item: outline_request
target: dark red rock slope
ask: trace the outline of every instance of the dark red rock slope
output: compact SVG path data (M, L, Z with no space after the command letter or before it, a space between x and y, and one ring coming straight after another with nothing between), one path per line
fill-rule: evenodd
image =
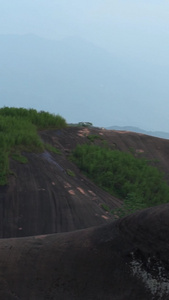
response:
M150 159L164 171L168 180L169 150L169 141L139 134L101 130L96 129L67 128L63 130L41 132L40 135L43 140L52 144L61 150L62 155L52 154L45 152L41 154L30 153L24 154L28 157L29 163L25 165L20 164L14 161L10 162L11 169L15 175L11 175L9 185L0 189L0 299L7 300L20 299L24 300L63 299L93 299L134 300L139 299L150 300L169 299L169 206L165 205L143 211L114 222L112 216L108 214L101 208L101 204L105 203L111 208L119 206L120 202L95 186L69 161L67 156L77 143L88 142L87 134L98 134L109 143L112 148L133 152L135 156L144 155ZM68 168L75 173L75 177L68 176ZM101 143L102 139L96 142Z
M165 205L157 208L147 210L107 225L66 233L62 233L14 239L2 239L0 245L0 299L22 299L27 300L38 299L40 300L47 299L72 300L77 299L86 299L93 300L97 299L112 300L150 300L169 299L169 251L169 220L168 216L169 210L169 205Z

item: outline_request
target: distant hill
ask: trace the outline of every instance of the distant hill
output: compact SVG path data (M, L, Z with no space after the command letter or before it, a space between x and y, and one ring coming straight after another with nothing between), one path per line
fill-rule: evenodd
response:
M129 131L138 133L142 133L148 135L157 137L167 139L169 139L169 133L160 131L147 131L143 129L137 128L139 127L129 126L109 126L111 127L107 127L106 129L113 130L125 131Z
M0 76L0 92L1 106L30 107L63 115L68 123L76 123L80 121L92 121L95 126L105 127L112 123L117 124L122 124L122 121L127 119L141 128L148 127L150 123L151 116L153 116L153 120L157 120L156 124L169 131L168 118L168 111L169 109L167 100L165 107L161 105L160 115L164 117L159 119L159 109L154 105L145 106L144 102L152 100L155 104L162 97L168 99L168 68L158 66L126 58L119 58L103 49L91 43L76 37L68 38L58 41L50 40L31 35L0 35L0 55L1 59Z
M19 107L23 106L28 108L32 107L50 112L59 113L64 116L68 122L77 122L84 119L92 120L97 126L99 122L92 118L96 115L96 104L98 101L102 103L103 98L109 99L109 95L112 95L118 87L119 76L115 70L120 69L119 63L114 59L112 55L92 44L77 38L70 38L57 41L49 40L32 35L16 36L18 35L0 35L0 47L1 67L0 74L1 78L0 83L0 91L1 105L11 106L11 103ZM101 124L104 120L100 120ZM122 75L120 81L122 82ZM105 101L102 105L104 107Z

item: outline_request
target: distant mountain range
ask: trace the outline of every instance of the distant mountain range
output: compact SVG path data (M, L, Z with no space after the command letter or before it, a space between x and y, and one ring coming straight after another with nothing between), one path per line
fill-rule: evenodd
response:
M113 56L102 49L90 43L78 38L69 38L58 41L49 40L32 35L25 35L21 36L15 35L0 35L0 55L1 59L0 70L0 93L1 105L11 106L11 102L15 106L23 106L27 108L34 108L60 114L69 122L77 122L80 120L91 120L98 125L104 124L108 103L116 91L120 89L120 84L125 80L124 76L117 74L117 70L121 71L122 65ZM117 103L117 111L121 105Z
M46 39L31 35L0 35L0 56L1 60L0 67L0 105L31 108L47 111L63 116L68 123L75 123L81 121L90 121L98 127L105 127L112 123L117 124L129 124L129 121L139 127L144 128L155 127L169 131L168 114L169 107L168 100L168 67L153 65L153 64L126 57L120 58L93 44L77 37L67 38L59 41ZM154 104L159 102L161 98L166 99L166 105L161 105L160 109Z
M148 135L157 137L167 139L169 139L169 133L160 131L147 131L143 129L137 128L139 127L129 126L111 126L106 128L106 129L111 130L112 130L129 131L138 133L142 133Z

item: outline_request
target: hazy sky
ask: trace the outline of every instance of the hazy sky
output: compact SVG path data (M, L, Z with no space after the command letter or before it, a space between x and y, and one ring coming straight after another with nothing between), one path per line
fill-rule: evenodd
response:
M58 40L72 36L80 37L93 43L98 46L104 48L119 58L143 62L151 63L158 67L165 68L165 77L166 75L166 68L169 68L169 1L145 0L140 1L134 0L65 0L60 1L54 0L8 0L6 1L0 0L0 34L33 34L50 39ZM154 99L150 96L148 105L155 107L154 116L153 120L153 109L152 112L152 121L149 129L160 129L165 130L164 119L167 123L167 116L166 109L169 110L169 97L166 96L167 90L165 96L154 103ZM160 119L164 124L160 127ZM160 77L164 73L161 71ZM160 110L160 116L157 115ZM152 92L154 87L152 84ZM169 88L167 96L169 96ZM166 131L169 130L168 125ZM142 106L145 106L143 101Z
M168 62L169 34L169 1L152 1L110 0L86 0L82 1L76 0L64 0L60 1L54 0L10 0L6 1L0 0L0 33L4 34L9 33L15 33L19 34L32 33L48 38L57 39L63 38L69 36L78 36L89 40L111 51L120 55L127 52L129 56L134 56L140 58L150 59L159 63Z

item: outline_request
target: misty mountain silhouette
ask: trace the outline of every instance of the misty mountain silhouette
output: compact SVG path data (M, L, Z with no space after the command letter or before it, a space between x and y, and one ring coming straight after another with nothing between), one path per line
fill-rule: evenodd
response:
M140 61L130 60L126 57L122 58L113 55L107 51L79 38L72 37L58 41L49 40L32 35L0 35L1 76L0 85L0 93L3 105L12 106L11 102L20 107L34 107L39 110L43 110L56 113L59 111L69 123L82 121L91 120L95 126L107 126L113 122L115 124L121 124L124 119L130 120L130 124L138 124L138 119L142 128L149 127L149 120L142 112L146 109L148 117L152 112L151 107L145 108L145 102L153 98L154 102L161 97L161 88L163 91L163 98L168 98L168 69L167 69ZM159 111L153 105L153 112L154 118L159 116ZM154 94L152 94L152 85L156 87ZM156 76L162 72L163 76Z
M143 129L137 127L131 126L109 126L111 127L107 127L107 129L112 130L116 130L123 131L121 130L128 131L139 133L143 133L144 134L153 136L166 139L169 139L169 133L160 131L147 131Z

